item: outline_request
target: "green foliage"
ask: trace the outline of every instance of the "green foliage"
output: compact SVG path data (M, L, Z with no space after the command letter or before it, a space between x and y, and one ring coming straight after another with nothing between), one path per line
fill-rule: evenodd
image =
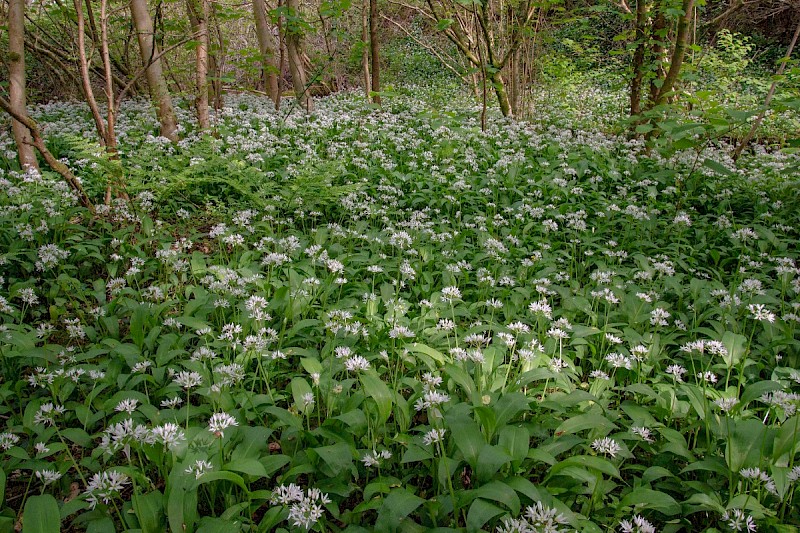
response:
M177 145L155 137L151 111L137 101L123 105L121 147L130 194L92 215L78 206L54 175L4 171L0 205L1 293L0 473L0 524L6 528L22 515L24 530L279 531L291 528L332 531L513 530L514 524L596 532L624 528L635 519L666 529L726 528L733 517L769 529L797 527L800 427L798 413L798 229L797 156L780 152L745 155L736 168L710 137L726 125L664 114L651 152L640 142L603 132L617 97L596 89L577 102L542 97L540 124L507 121L490 112L484 132L464 96L442 84L420 103L420 86L388 94L381 112L354 93L319 99L315 116L277 114L266 100L233 95L216 118L217 138L190 133ZM104 172L84 162L93 147L65 135L50 142L98 195ZM49 131L92 132L83 110L64 104L33 111Z

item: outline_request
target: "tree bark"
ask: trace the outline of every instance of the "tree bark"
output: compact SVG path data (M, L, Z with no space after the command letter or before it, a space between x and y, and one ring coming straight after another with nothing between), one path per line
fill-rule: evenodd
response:
M689 29L693 14L695 0L683 0L682 8L684 13L679 20L674 47L670 62L670 66L668 71L653 103L656 106L665 103L675 84L678 78L684 58L690 34Z
M514 117L513 112L507 91L506 90L505 84L499 71L495 71L490 74L490 78L495 91L500 109L504 117Z
M209 104L208 67L209 34L208 29L208 7L207 0L186 0L188 13L193 32L197 37L197 45L195 49L195 82L196 88L195 107L199 130L206 130L210 129Z
M368 46L369 40L369 0L364 0L362 4L361 15L361 40L362 42L361 59L365 93L368 102L370 101L371 87L370 62L370 54Z
M309 95L307 77L305 67L303 60L302 43L302 30L298 21L300 16L299 4L298 0L287 0L286 5L288 13L285 28L285 37L289 66L296 98L298 104L307 112L313 111L313 98Z
M369 0L369 27L371 66L371 92L373 95L373 103L381 105L380 86L380 55L378 35L378 21L377 0Z
M636 6L635 35L636 47L633 58L633 75L631 80L630 93L630 116L640 115L641 110L642 85L644 74L644 60L646 47L645 38L645 33L648 12L646 0L637 0Z
M12 110L21 117L27 117L26 96L24 14L25 0L9 0L8 25L9 52L8 57L9 81L9 104ZM21 168L31 167L39 169L33 146L31 134L21 121L12 119L12 131L18 152L18 158Z
M82 0L73 0L77 19L77 39L80 73L83 92L92 115L101 144L105 147L107 138L106 126L100 113L94 94L91 82L90 74L89 63L85 48L85 25ZM87 6L91 11L91 6L87 1Z
M276 63L277 53L277 47L266 14L266 7L265 0L252 0L252 5L254 13L256 32L260 50L262 69L266 77L266 92L273 101L277 110L280 100L280 90L278 80L279 71Z
M154 38L153 21L147 9L147 0L130 0L130 7L138 41L141 57L146 70L145 75L153 104L155 108L160 124L161 135L174 142L178 140L177 122L172 102L164 76L161 60L158 56L158 48Z

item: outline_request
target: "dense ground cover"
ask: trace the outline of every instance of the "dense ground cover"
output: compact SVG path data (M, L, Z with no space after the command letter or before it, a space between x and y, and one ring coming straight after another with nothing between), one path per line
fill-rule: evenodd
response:
M734 168L724 148L707 142L679 152L646 152L639 142L601 132L604 113L543 104L536 124L491 118L484 133L472 108L449 91L420 100L418 91L387 96L383 112L368 109L355 94L322 99L314 116L274 112L263 98L232 96L216 119L217 138L186 132L178 146L152 136L155 121L145 104L125 103L118 127L132 202L118 201L92 219L53 174L17 173L6 161L0 203L2 358L0 461L6 496L0 523L8 531L22 512L26 530L59 530L47 517L61 515L63 529L165 531L378 530L621 531L792 530L800 524L796 491L800 474L800 387L797 157L760 150ZM99 196L111 165L91 142L92 126L81 106L58 103L34 111L51 137L51 146Z

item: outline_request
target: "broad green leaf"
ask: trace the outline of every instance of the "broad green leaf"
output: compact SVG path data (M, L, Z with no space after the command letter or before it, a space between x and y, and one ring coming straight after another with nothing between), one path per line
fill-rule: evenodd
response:
M313 404L308 400L313 400L314 396L312 389L306 380L299 377L294 377L291 382L291 389L296 409L301 413L305 414L307 410L313 409Z
M556 475L563 470L570 467L577 467L597 470L612 477L620 478L619 471L611 462L604 458L595 456L578 455L570 457L558 463L551 468L549 472L548 477Z
M774 430L769 429L758 419L735 420L728 418L723 426L727 424L729 433L725 453L725 458L729 468L735 472L739 472L742 468L759 466L761 458L772 454L772 439L768 439L768 434L774 434Z
M528 454L530 443L530 436L528 431L525 427L505 426L499 432L498 445L505 449L516 463L520 463L525 460Z
M243 458L235 459L223 466L224 470L246 474L255 478L267 477L267 473L263 464L258 459L245 457Z
M641 487L635 489L622 498L619 505L634 507L634 512L641 508L646 509L653 509L669 516L680 514L681 508L677 501L666 493L659 491Z
M359 379L363 385L365 394L374 400L377 406L379 416L378 425L380 426L386 423L391 414L392 404L392 393L384 381L373 371L366 371L359 374Z
M221 518L205 517L199 522L196 533L235 533L242 530L242 524L240 521L226 520Z
M342 442L328 446L313 448L313 450L330 469L329 475L333 477L337 475L345 469L351 468L353 464L353 450L350 445Z
M721 341L728 352L721 357L729 368L739 364L746 353L748 340L744 335L738 334L728 331L723 334Z
M555 431L556 434L566 434L577 433L589 429L593 430L590 433L595 436L605 436L617 427L614 423L609 420L604 416L598 410L571 417L557 427Z
M458 409L454 407L445 414L446 426L451 432L453 441L471 467L476 468L478 456L481 450L486 442L477 423L469 416L468 412L463 409Z
M511 458L501 447L488 444L484 444L479 453L475 470L478 481L482 483L488 482L502 467L510 462Z
M488 521L507 512L499 507L480 498L476 498L472 503L467 514L467 531L479 531Z
M30 496L25 503L22 520L24 533L60 533L60 515L58 503L52 495L48 494Z
M379 511L375 527L375 531L396 531L404 519L426 501L403 488L396 488L387 496Z
M165 527L164 518L164 495L159 491L155 491L133 497L133 508L140 525L142 533L163 533Z

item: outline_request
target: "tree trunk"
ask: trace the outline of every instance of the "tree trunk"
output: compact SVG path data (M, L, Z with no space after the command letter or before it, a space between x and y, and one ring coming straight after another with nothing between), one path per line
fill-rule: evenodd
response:
M380 59L378 33L378 23L377 0L369 0L369 6L370 10L369 17L370 48L371 62L371 91L374 95L373 102L379 105L381 104L380 87Z
M195 80L196 88L195 107L199 130L206 130L210 129L209 104L208 67L209 34L208 29L208 5L207 0L187 0L187 9L193 33L198 41L195 50Z
M132 18L136 31L142 60L146 70L145 74L151 97L154 106L161 126L161 135L173 141L178 141L177 122L171 99L163 72L161 60L158 56L159 52L154 37L153 21L147 9L147 0L130 0Z
M25 73L24 18L25 0L9 0L8 25L9 52L8 57L9 81L9 104L12 110L22 117L27 117L26 100L26 77ZM12 119L12 131L18 152L18 158L21 168L32 167L38 169L38 166L30 133L23 123Z
M684 13L679 20L674 47L670 62L670 66L668 71L654 101L654 105L659 105L665 103L669 94L671 93L679 75L684 58L690 34L689 29L694 10L694 4L695 0L683 0L682 8Z
M490 78L496 94L501 111L504 117L513 117L513 112L507 91L501 75L499 71L495 71L490 74Z
M252 5L254 13L255 23L261 58L262 69L266 76L266 91L268 95L273 101L277 110L280 100L280 91L278 81L278 67L276 63L277 47L268 21L266 15L266 7L265 0L253 0Z
M370 101L371 86L370 63L370 58L368 45L369 35L369 0L363 0L361 13L362 17L361 33L362 49L361 59L365 93L367 100Z
M308 91L308 84L302 49L302 30L295 21L300 15L299 4L298 0L287 0L286 5L288 12L285 29L285 38L290 72L298 105L308 112L313 111L313 100Z
M642 85L644 74L644 60L646 47L645 38L645 32L648 12L646 0L637 0L636 10L635 31L635 35L636 47L633 58L633 75L630 88L630 116L640 115L641 110Z
M648 109L653 106L658 94L659 87L656 81L663 80L666 75L664 64L666 60L665 55L666 50L663 41L668 38L661 34L667 32L667 20L665 14L659 10L651 25L649 37L652 42L650 54L650 60L656 64L655 75L651 77L649 85L649 99L647 105Z
M81 76L82 88L93 118L98 134L99 139L104 147L106 144L106 126L100 113L94 94L91 82L89 67L89 61L86 54L85 45L85 26L82 0L73 0L77 19L77 40L80 72ZM91 6L87 1L87 7L91 10Z
M114 82L112 74L112 63L109 49L108 28L108 0L101 0L101 53L105 76L105 81L104 90L106 97L107 105L106 134L105 138L106 150L111 154L114 159L118 158L117 149L117 144L115 132L116 112L116 106L114 88ZM91 8L90 0L87 0L87 7Z

